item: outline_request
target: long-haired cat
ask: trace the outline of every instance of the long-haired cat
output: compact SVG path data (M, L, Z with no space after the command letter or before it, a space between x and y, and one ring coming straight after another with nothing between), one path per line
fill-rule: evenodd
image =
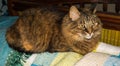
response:
M15 23L15 24L11 26L8 30L6 34L6 38L9 45L11 47L19 51L25 52L29 52L36 53L48 51L51 52L70 52L68 51L76 52L81 54L85 54L93 50L97 45L99 41L101 33L101 29L102 27L100 19L95 15L94 10L92 12L91 9L85 9L78 10L75 6L71 6L69 12L66 14L63 13L58 11L52 10L46 8L40 9L42 8L30 9L29 9L23 12L23 15L19 17L19 18Z

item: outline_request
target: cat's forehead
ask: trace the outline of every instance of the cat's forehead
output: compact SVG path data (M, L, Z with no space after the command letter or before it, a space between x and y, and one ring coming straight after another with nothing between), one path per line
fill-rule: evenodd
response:
M94 14L90 12L81 12L81 16L85 18L91 19L92 17L92 19L96 17L96 14Z
M91 13L91 15L87 14L82 14L80 17L80 21L82 21L87 22L85 21L90 22L92 22L97 20L97 16L96 15L92 15Z

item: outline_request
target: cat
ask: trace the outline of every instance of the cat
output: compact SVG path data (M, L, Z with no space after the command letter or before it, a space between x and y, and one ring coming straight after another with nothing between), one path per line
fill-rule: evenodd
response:
M98 44L100 38L102 26L101 20L99 19L95 13L95 10L92 11L90 8L87 8L79 9L75 6L71 6L67 14L60 11L53 10L46 8L34 8L28 9L22 12L22 14L18 19L7 31L6 35L6 39L10 47L21 52L35 53L48 52L75 52L83 55L87 53L93 51L91 50L95 49Z

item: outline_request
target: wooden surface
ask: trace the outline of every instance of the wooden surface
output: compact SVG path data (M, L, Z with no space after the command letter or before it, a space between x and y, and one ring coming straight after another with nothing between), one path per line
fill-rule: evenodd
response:
M10 15L14 15L12 16L18 15L17 11L19 11L23 10L27 8L33 7L44 6L48 6L52 5L56 6L60 6L63 7L59 9L64 10L69 9L65 7L62 5L66 5L65 4L70 6L71 5L76 4L76 3L82 6L83 8L84 6L84 4L87 3L92 3L96 2L104 4L103 5L103 11L105 12L97 12L97 14L100 18L103 23L103 27L109 29L119 30L120 32L120 14L118 13L120 10L120 0L8 0L8 8ZM116 8L115 9L116 13L112 14L111 13L107 13L107 5L108 3L112 3L116 4Z
M108 29L119 30L120 32L120 15L111 14L107 13L97 13L97 14L101 20L103 24L103 27Z
M40 6L45 5L43 6L56 5L54 6L59 5L65 4L69 5L73 5L77 3L78 4L82 6L83 8L84 6L84 4L87 3L95 3L95 2L103 4L103 11L106 12L107 12L107 8L108 4L112 4L110 3L115 4L115 10L117 14L120 10L120 0L8 0L8 5L9 13L13 15L14 13L13 9L14 11L15 9L18 10L23 10L29 7L33 7Z

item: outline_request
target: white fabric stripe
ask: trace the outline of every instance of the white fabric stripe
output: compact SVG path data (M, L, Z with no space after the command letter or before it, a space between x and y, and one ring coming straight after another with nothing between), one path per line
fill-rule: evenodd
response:
M120 53L120 47L115 46L101 42L100 43L96 49L96 52L100 52L109 54L114 55L119 55Z
M32 54L26 61L26 63L24 63L24 66L31 66L31 65L37 56L37 54Z

